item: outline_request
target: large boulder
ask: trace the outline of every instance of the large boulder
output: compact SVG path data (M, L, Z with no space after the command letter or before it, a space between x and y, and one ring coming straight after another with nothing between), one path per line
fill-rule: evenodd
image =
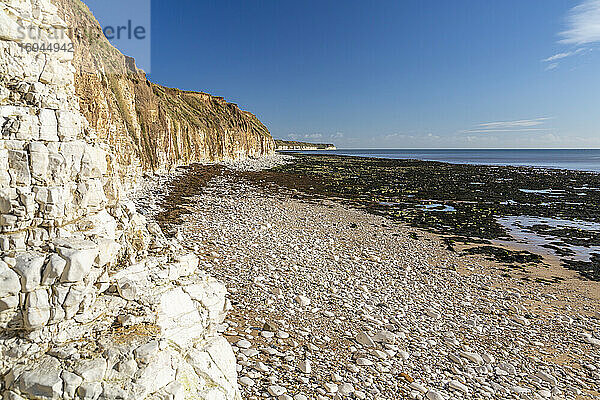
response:
M148 394L155 393L175 380L176 372L173 366L171 351L167 350L159 353L146 365L146 367L139 370L136 377L136 385L142 389L143 393L141 398L145 398Z
M43 272L42 280L42 284L47 285L52 285L58 278L62 276L64 270L67 264L67 261L56 253L52 253L50 257Z
M146 263L142 263L136 264L130 266L124 270L120 271L113 276L119 295L126 300L137 300L146 290L150 283L148 279L147 268Z
M189 294L191 298L201 303L204 308L209 312L209 318L212 323L219 324L223 322L226 314L226 289L225 285L213 278L208 278L207 280L199 283L188 285L184 287L185 292Z
M107 370L107 361L102 358L97 358L93 359L87 359L79 360L75 362L73 367L75 372L78 376L82 377L85 382L98 382L102 381Z

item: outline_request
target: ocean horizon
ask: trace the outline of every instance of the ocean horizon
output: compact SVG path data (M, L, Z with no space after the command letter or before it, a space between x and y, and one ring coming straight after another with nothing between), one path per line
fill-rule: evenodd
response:
M426 161L433 161L461 164L512 166L518 166L600 172L600 149L339 149L335 150L291 151L306 154L332 154L346 156L393 159L414 159Z

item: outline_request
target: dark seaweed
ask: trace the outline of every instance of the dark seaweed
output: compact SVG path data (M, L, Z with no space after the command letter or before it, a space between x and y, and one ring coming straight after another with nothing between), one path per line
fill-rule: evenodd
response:
M179 172L183 171L186 173L180 174L168 183L167 195L161 201L161 210L155 217L155 218L165 234L170 237L175 236L178 226L183 223L183 217L189 213L187 206L191 204L190 198L200 194L210 180L214 177L223 173L225 169L218 165L206 165L194 164L189 166L179 168Z
M588 279L596 281L600 281L600 254L592 254L591 261L588 262L572 260L564 260L563 263L569 268L577 271L584 277Z
M515 251L493 246L480 246L463 250L463 254L474 255L485 255L487 258L497 262L513 264L527 264L531 263L535 264L540 263L543 259L540 255L525 251Z
M553 227L543 224L537 224L527 228L532 231L542 235L560 237L564 243L577 246L591 246L600 243L600 232L596 231L573 228L567 228L563 227L559 228Z

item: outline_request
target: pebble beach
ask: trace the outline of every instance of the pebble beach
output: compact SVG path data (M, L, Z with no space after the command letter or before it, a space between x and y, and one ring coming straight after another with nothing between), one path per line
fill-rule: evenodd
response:
M189 191L175 230L186 246L200 257L200 267L227 285L230 305L229 315L220 329L233 346L237 359L238 379L244 399L423 399L600 399L600 285L596 282L581 282L574 276L555 286L499 275L493 263L479 256L462 257L448 249L439 236L410 227L330 199L309 199L283 187L257 185L240 177L240 171L259 170L290 159L279 159L223 165L204 179L204 186ZM147 214L160 215L159 205L164 208L165 192L156 191ZM185 178L186 173L177 173L163 189ZM194 173L213 166L200 166ZM162 226L165 231L173 230L173 226Z

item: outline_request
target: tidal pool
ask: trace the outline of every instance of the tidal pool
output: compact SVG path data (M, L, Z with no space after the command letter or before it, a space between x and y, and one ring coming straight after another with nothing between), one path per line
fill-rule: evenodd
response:
M600 245L583 246L566 243L563 237L546 233L534 228L541 226L559 229L568 228L594 233L600 231L600 223L579 220L575 219L571 220L566 219L541 217L525 215L519 216L506 216L497 218L498 223L505 227L509 235L520 244L524 244L533 248L538 252L547 253L552 253L563 258L579 261L590 262L594 253L600 253ZM558 254L551 248L560 247L566 249L571 255L567 256Z

